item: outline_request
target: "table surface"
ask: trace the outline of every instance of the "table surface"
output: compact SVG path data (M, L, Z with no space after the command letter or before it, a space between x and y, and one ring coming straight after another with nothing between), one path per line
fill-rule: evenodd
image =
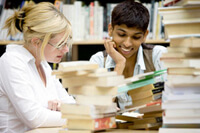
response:
M158 131L156 130L135 130L121 129L112 129L105 131L99 133L158 133ZM60 129L63 129L61 128L40 128L32 130L25 132L28 133L58 133Z

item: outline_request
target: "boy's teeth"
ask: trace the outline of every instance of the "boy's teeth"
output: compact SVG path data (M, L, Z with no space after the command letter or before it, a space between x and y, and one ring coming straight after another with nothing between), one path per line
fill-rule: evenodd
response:
M122 48L122 50L126 51L130 51L130 49L126 49Z

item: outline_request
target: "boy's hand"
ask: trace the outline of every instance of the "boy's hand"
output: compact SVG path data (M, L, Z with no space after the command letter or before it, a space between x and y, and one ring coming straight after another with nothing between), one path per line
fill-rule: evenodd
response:
M106 39L104 43L105 48L107 52L115 62L116 63L115 72L116 70L118 74L122 74L125 67L125 63L126 61L125 57L122 57L124 56L120 54L116 49L117 46L116 45L114 41L110 39Z
M49 101L48 102L48 109L55 111L60 111L61 102L58 100L51 100Z

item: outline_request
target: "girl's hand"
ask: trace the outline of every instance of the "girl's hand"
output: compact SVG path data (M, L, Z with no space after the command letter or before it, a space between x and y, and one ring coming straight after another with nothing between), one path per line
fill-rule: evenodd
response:
M53 111L60 111L61 101L57 100L52 100L48 101L48 109L52 110Z

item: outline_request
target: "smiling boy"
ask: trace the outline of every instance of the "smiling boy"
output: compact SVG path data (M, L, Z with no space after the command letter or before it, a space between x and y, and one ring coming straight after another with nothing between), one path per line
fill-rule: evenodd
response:
M162 62L160 62L160 58L163 52L167 51L165 47L161 46L149 45L145 44L145 41L148 34L148 30L147 30L149 22L149 13L146 7L144 7L141 3L135 2L132 0L127 0L120 3L113 9L111 19L111 24L108 25L108 30L109 36L113 39L106 39L104 43L105 48L107 52L99 52L93 55L90 59L90 61L98 63L100 67L104 67L115 71L119 74L123 74L126 78L130 77L147 72L164 69ZM118 97L120 108L124 109L124 106L131 104L131 98L126 94L122 94Z

